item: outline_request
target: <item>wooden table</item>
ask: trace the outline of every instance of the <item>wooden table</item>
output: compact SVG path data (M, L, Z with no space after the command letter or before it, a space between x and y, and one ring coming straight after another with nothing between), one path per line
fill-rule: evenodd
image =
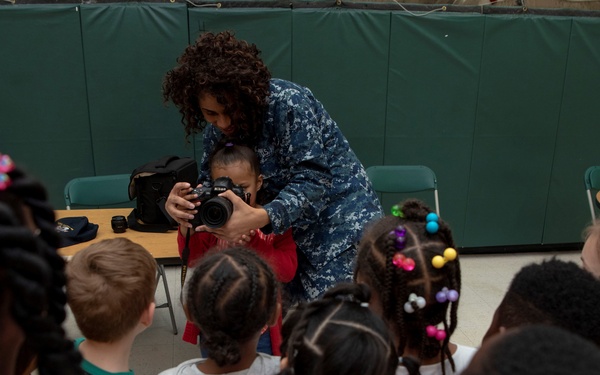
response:
M131 212L132 208L116 208L114 209L103 209L59 210L55 211L57 219L67 217L86 216L90 222L99 225L98 232L96 238L92 240L59 249L59 253L68 259L73 255L93 243L106 239L118 237L124 237L145 247L160 264L180 264L180 260L177 245L177 231L171 231L164 233L142 232L128 229L123 233L114 233L111 226L111 220L113 216L123 216L127 217Z
M113 216L128 216L132 209L130 208L117 208L115 209L103 209L59 210L55 210L56 219L67 217L87 216L89 223L99 224L99 226L96 238L89 241L58 249L59 253L68 260L79 251L94 243L107 239L118 237L124 237L141 245L149 251L157 261L158 267L157 287L162 276L167 302L156 306L158 308L168 307L170 312L174 335L177 334L177 326L175 321L173 309L164 268L164 264L180 264L180 261L177 244L177 231L171 231L164 233L142 232L127 229L124 233L114 233L111 226L111 220Z

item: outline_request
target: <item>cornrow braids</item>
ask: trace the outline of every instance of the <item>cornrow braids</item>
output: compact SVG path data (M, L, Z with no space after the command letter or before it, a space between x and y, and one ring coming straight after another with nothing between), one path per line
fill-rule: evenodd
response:
M220 366L238 363L241 357L240 344L252 339L269 321L275 312L278 298L278 283L272 270L262 258L253 251L241 246L236 246L216 252L210 252L200 260L187 284L186 305L193 321L203 332L203 344L206 348L209 356Z
M62 324L66 316L65 308L66 296L64 289L66 280L64 272L65 263L56 250L59 244L59 237L55 230L53 210L47 201L46 189L40 183L17 167L7 173L11 185L0 191L0 280L2 299L6 297L8 293L12 316L25 334L25 338L16 367L16 373L21 373L31 364L32 356L36 356L39 374L82 374L80 367L81 356L74 348L73 342L66 337ZM35 232L31 226L36 226Z
M433 211L420 200L410 199L399 204L404 217L387 216L373 223L366 229L360 242L354 276L355 280L367 283L380 298L384 318L393 330L398 341L397 348L400 355L404 354L406 349L419 353L417 360L431 359L440 356L442 372L445 373L444 361L447 357L454 371L455 367L448 346L449 340L457 325L458 300L439 303L436 299L436 294L445 288L460 293L461 285L461 275L458 257L451 261L445 261L441 268L434 267L431 260L436 256L444 256L444 251L455 246L450 228L442 219L438 218L439 229L433 234L426 231L427 215ZM414 261L413 269L408 270L394 264L395 255ZM434 337L429 337L426 330L429 325L445 332L445 338L439 340ZM421 308L417 305L416 300L408 301L412 294L423 298L427 304ZM396 244L398 227L402 230L404 242L403 247ZM412 307L412 314L405 310L406 302Z
M283 351L288 358L288 366L279 374L312 375L329 374L347 375L394 374L398 364L398 358L388 329L384 322L365 306L370 297L369 288L363 284L342 283L328 290L321 299L300 305L287 316L283 326L283 342L286 347Z
M225 108L226 113L231 117L232 123L239 131L237 137L253 144L259 136L270 93L270 82L271 74L260 57L260 52L256 46L245 41L236 39L232 32L225 31L218 33L204 33L199 36L195 43L187 47L177 61L178 65L166 74L163 84L163 97L165 102L172 101L179 109L185 129L187 139L191 134L203 131L207 124L199 105L199 95L206 94L214 96Z

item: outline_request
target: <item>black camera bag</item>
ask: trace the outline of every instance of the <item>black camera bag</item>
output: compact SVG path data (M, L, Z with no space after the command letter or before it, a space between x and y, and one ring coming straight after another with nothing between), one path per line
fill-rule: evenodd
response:
M137 198L137 206L128 217L128 226L132 229L145 232L165 232L169 230L177 229L177 224L168 214L165 209L165 204L172 187L178 182L188 182L195 188L198 177L198 164L193 158L169 155L140 166L133 171L130 178L129 193L130 199Z

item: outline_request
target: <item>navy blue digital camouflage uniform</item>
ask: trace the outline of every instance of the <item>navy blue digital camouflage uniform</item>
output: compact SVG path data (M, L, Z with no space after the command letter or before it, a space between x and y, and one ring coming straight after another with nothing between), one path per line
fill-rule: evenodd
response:
M328 288L340 281L351 281L358 242L366 224L383 214L377 195L373 190L363 167L335 122L309 89L284 80L272 79L270 83L269 107L264 120L261 136L255 149L260 161L261 172L264 178L262 189L275 198L263 207L269 216L273 233L280 234L292 226L298 254L298 267L297 278L301 281L303 299L314 299ZM215 126L208 126L204 134L204 152L199 183L208 180L209 170L207 156L223 135Z

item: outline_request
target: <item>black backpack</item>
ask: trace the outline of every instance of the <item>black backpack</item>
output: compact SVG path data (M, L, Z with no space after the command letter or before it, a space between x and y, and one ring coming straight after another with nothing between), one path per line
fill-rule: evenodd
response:
M195 188L198 177L198 164L193 158L168 155L143 165L133 171L130 178L129 193L130 199L137 198L137 206L128 217L128 226L132 229L145 232L165 232L169 230L177 229L177 224L168 214L165 209L166 200L173 186L178 182L188 182Z

